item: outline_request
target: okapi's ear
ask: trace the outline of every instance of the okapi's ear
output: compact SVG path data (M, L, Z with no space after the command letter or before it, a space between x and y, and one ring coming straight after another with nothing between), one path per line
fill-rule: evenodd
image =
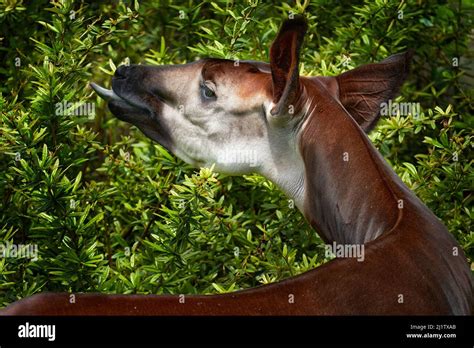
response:
M300 50L307 28L307 23L303 16L296 16L292 19L289 19L284 22L279 32L270 49L270 66L272 75L273 91L273 100L274 106L271 111L271 115L278 116L294 102L297 96L299 89L299 56Z
M374 127L380 116L381 104L395 97L408 74L409 66L413 52L409 51L407 52L393 55L378 63L364 65L344 73L336 77L338 84L338 93L340 102L364 130L368 132Z

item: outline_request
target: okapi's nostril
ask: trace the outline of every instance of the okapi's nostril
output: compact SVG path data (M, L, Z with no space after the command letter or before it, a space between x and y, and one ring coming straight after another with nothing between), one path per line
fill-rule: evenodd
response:
M124 65L122 65L118 67L115 72L115 78L125 78L127 75L128 66Z

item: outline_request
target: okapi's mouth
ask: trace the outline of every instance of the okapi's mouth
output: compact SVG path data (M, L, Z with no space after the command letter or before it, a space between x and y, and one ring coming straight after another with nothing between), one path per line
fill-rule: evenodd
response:
M169 133L167 127L160 122L158 116L159 110L154 110L153 108L143 101L138 102L135 98L127 98L120 95L120 92L116 92L113 84L112 89L107 89L92 82L90 82L91 88L102 98L108 102L108 106L111 112L119 119L137 126L145 135L156 141L169 150L171 150L173 142L172 141ZM155 101L153 106L159 108L159 102Z
M147 118L151 117L150 110L141 105L138 105L135 103L122 97L118 94L113 89L107 89L96 84L91 81L90 85L93 90L102 98L108 102L109 108L114 115L121 120L127 122L131 123L138 126L138 123L145 121Z

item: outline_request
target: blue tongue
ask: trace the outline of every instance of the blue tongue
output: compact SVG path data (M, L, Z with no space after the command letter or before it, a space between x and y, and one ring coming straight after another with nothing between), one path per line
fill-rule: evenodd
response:
M92 82L90 82L90 85L93 90L102 98L106 100L115 100L120 101L123 100L112 91L114 90L109 90L98 85Z

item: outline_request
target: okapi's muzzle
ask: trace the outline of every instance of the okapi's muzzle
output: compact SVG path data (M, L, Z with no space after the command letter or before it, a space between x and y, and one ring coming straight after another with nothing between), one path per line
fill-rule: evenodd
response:
M166 126L160 120L160 115L163 101L162 97L153 93L153 90L148 90L146 80L154 77L156 68L152 67L134 65L130 66L123 65L118 67L112 80L112 89L107 89L91 82L90 85L99 96L107 101L110 111L119 119L130 123L136 126L149 137L168 148L171 146L171 139Z

